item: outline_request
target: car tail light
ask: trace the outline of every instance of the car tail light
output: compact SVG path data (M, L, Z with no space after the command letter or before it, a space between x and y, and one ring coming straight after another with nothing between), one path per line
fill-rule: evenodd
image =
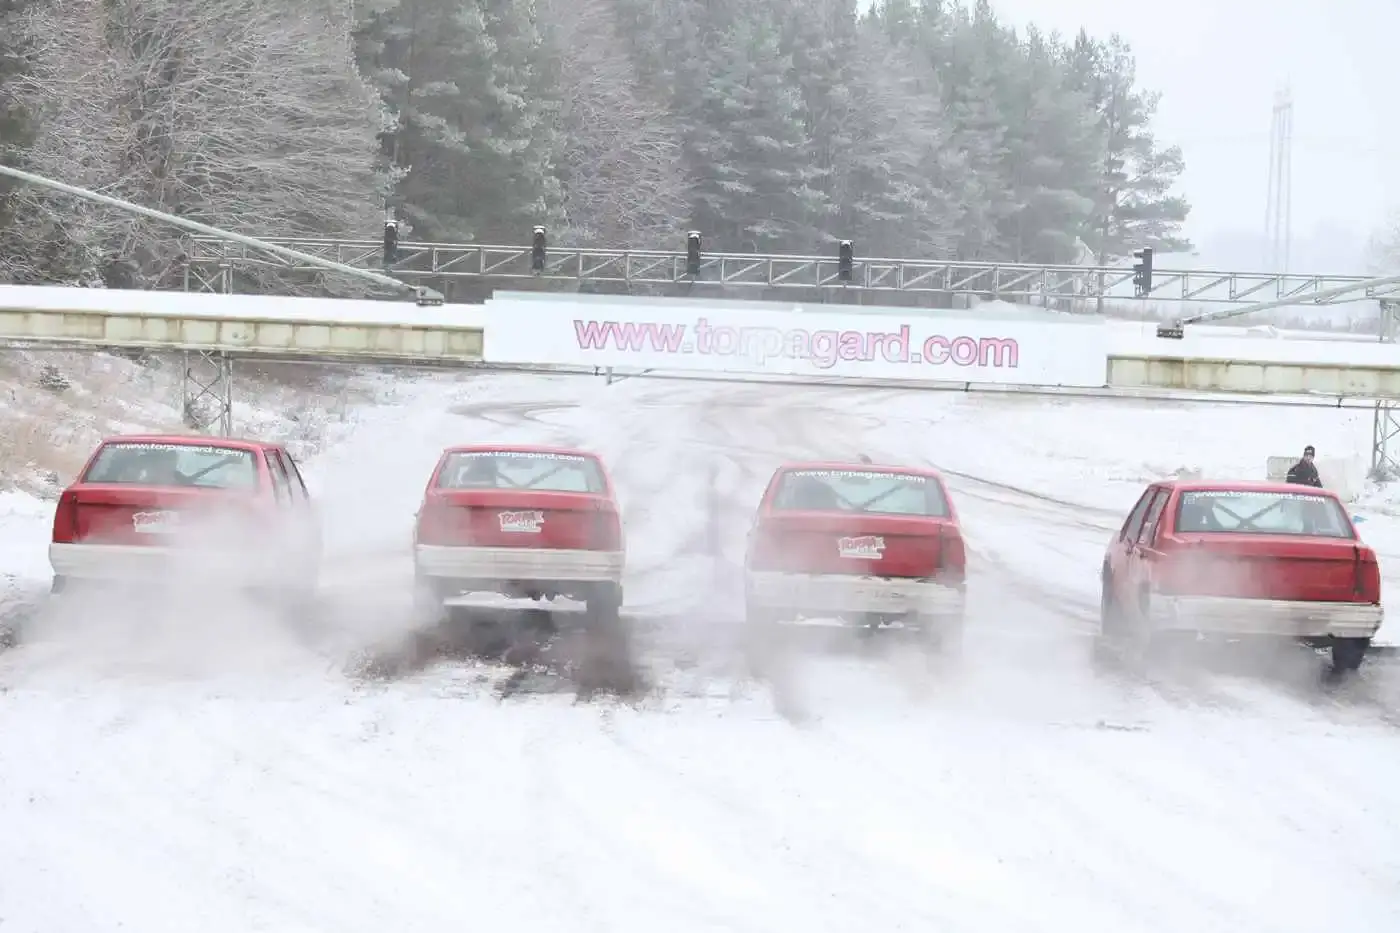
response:
M52 543L64 544L73 543L78 540L77 509L78 504L76 493L72 490L65 490L60 496L54 516L52 536Z
M1358 550L1355 574L1354 592L1358 601L1370 603L1379 603L1381 586L1380 571L1375 553L1367 547Z
M593 549L604 551L622 551L622 533L620 517L614 509L608 509L594 513L594 521L591 539L591 545Z
M417 525L416 542L421 545L449 545L457 543L454 539L454 525L452 508L446 501L430 496L424 502L418 514Z
M959 583L964 581L966 570L966 553L965 544L958 528L950 525L939 525L940 545L939 550L940 558L939 577Z
M747 562L751 569L762 570L777 565L781 551L781 536L773 529L760 524L754 528L752 532Z

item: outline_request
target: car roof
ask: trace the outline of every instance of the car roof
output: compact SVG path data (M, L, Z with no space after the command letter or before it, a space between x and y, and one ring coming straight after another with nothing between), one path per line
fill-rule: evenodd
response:
M858 461L791 461L781 465L775 472L814 471L874 472L942 479L941 474L933 467L871 463L866 463Z
M131 434L129 435L115 435L103 438L99 445L131 443L142 444L156 444L176 446L210 446L244 450L257 450L282 447L280 443L210 435L146 434Z
M1222 480L1218 481L1198 480L1173 480L1161 484L1185 491L1245 491L1287 493L1291 494L1306 493L1335 497L1336 493L1328 489L1281 482L1246 480Z
M480 444L456 445L445 448L443 454L482 452L517 453L535 453L578 456L598 460L602 459L595 453L584 449L535 445Z

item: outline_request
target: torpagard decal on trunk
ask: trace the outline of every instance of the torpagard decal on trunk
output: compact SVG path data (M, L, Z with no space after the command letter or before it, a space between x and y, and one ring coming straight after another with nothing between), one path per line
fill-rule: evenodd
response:
M543 511L509 511L498 514L502 532L515 533L539 533L544 519Z
M881 559L885 545L884 537L871 535L866 536L844 537L838 540L839 553L841 557L854 559L877 560Z
M132 514L133 530L139 533L155 534L172 532L178 528L178 513L167 511L146 511Z

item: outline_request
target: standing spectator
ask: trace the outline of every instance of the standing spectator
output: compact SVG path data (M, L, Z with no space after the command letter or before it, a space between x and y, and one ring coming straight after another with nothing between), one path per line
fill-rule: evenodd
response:
M1304 450L1302 459L1293 465L1289 470L1286 477L1286 483L1304 485L1322 488L1322 484L1314 462L1315 454L1315 448L1311 445L1307 445Z

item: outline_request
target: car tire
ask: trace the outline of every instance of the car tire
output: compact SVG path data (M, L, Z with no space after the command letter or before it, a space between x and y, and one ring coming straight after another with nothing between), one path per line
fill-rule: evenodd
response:
M1120 656L1124 649L1125 621L1122 609L1115 596L1112 579L1106 567L1102 579L1100 605L1100 624L1094 640L1093 651L1093 660L1097 666L1108 666L1122 660Z
M953 659L960 657L963 652L965 620L962 614L945 615L941 614L921 614L918 618L919 634L925 648L932 654Z
M1122 609L1115 596L1112 578L1105 567L1101 587L1100 612L1100 634L1111 638L1123 635L1124 621Z
M69 583L69 579L65 576L58 574L54 574L52 579L51 588L51 595L56 596L63 594L68 589Z
M620 624L620 616L623 599L623 590L620 584L612 583L602 583L592 588L586 601L586 612L589 624L596 626L615 627Z
M1343 673L1353 672L1359 669L1363 662L1371 642L1371 638L1334 638L1331 647L1332 668L1334 672Z
M438 588L427 578L417 577L414 584L413 605L414 620L417 626L425 628L433 628L446 621L449 614L444 604L442 595Z
M772 669L781 646L779 636L778 613L767 607L746 602L744 623L742 634L744 660L752 677L763 678Z

